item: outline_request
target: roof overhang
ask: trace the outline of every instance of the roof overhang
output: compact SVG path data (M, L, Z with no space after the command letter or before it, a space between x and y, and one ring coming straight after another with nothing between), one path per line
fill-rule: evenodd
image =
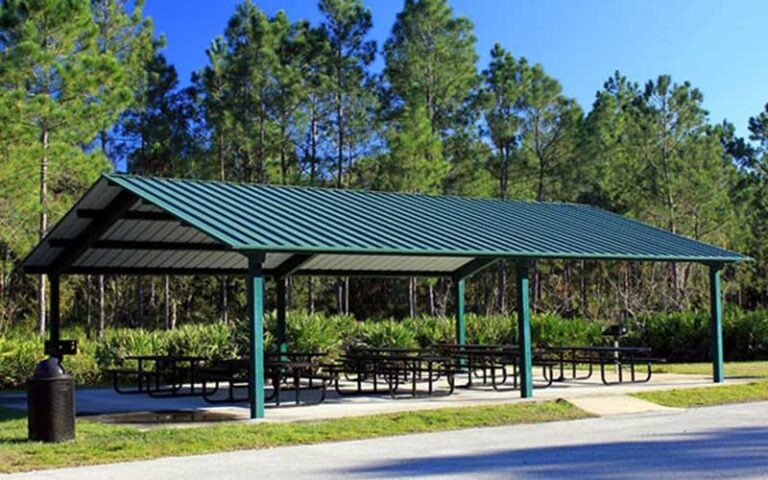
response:
M264 254L263 269L267 275L359 276L394 277L464 277L480 271L502 258L525 259L537 258L675 261L693 261L707 263L726 263L746 259L740 255L686 239L695 243L691 255L684 255L675 241L681 237L665 232L659 241L660 250L648 255L585 249L549 251L520 250L464 246L469 241L461 242L462 248L387 248L377 244L352 246L339 244L297 244L290 236L292 218L279 216L281 230L269 230L274 237L286 240L279 244L261 245L241 244L212 226L218 212L211 212L211 205L229 209L253 209L254 214L261 214L259 203L231 201L235 197L199 198L199 207L194 196L181 204L172 192L163 200L154 191L141 189L124 180L137 177L103 176L89 190L23 261L19 268L26 273L69 274L102 274L241 275L247 272L249 254ZM629 239L638 233L636 225L651 228L632 221L629 225L620 223ZM492 239L502 238L502 232L468 231L466 235L485 236ZM259 229L258 218L246 226L238 219L232 221L232 228ZM705 247L724 253L710 256L698 255ZM669 255L664 255L664 245L670 245ZM309 218L313 212L303 211L301 215ZM599 217L594 222L606 222L606 217ZM197 210L208 209L203 216ZM327 232L318 230L317 237Z

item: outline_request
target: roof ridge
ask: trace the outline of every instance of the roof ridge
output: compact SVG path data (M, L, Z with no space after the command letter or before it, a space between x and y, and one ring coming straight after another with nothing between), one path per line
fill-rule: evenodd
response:
M338 188L321 186L299 185L290 185L263 183L252 183L241 181L236 181L212 179L186 178L150 176L114 172L103 175L108 179L112 177L134 178L147 180L166 181L182 183L204 183L246 187L288 189L295 190L315 190L325 192L338 193L374 194L378 195L408 197L413 196L431 198L452 198L467 201L475 201L501 203L543 205L554 205L600 208L591 204L563 201L544 201L520 199L503 199L492 197L466 196L455 194L436 194L420 192L402 192L382 190L375 190L360 188Z

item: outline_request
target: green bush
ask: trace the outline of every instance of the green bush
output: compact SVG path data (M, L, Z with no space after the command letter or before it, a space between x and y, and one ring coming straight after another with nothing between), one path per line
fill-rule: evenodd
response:
M629 342L633 344L647 346L653 349L655 355L665 358L670 361L685 362L708 361L710 344L709 321L709 312L672 312L640 316L632 329ZM723 341L726 360L738 361L749 360L759 360L768 358L768 311L743 311L736 309L727 309L724 314L723 323Z
M107 331L103 340L89 340L82 329L68 328L62 334L63 338L74 338L79 340L79 354L65 358L65 367L80 385L104 382L103 371L121 364L127 355L148 354L198 355L214 358L229 358L248 353L248 323L240 320L232 326L217 324L191 324L168 331L137 329L112 329ZM288 313L287 330L289 349L296 351L320 351L336 357L351 346L415 348L455 342L455 323L453 318L424 316L412 319L359 321L349 316L310 314L299 310ZM671 361L707 361L709 348L709 312L672 312L644 315L629 324L630 334L622 344L652 347L655 355ZM768 358L768 311L745 312L730 308L724 314L723 333L726 360L756 360ZM23 388L38 362L43 358L42 349L43 339L29 330L34 327L26 326L0 332L0 388ZM606 323L579 319L564 319L552 314L535 314L531 320L533 345L549 346L604 344L606 340L601 333ZM473 344L516 344L517 328L515 316L489 316L466 314L467 342ZM265 350L274 350L277 327L275 313L270 311L265 317Z
M342 351L355 340L358 328L358 323L353 317L341 315L329 316L322 314L311 314L301 311L287 313L286 326L286 333L289 350L304 352L320 352L327 353L332 358L337 358ZM277 334L276 316L271 314L266 318L267 330L272 338L276 338ZM276 348L271 340L266 348L270 350Z
M582 319L564 319L553 314L537 314L532 317L531 324L532 337L534 345L546 346L593 345L599 345L605 343L606 339L602 335L605 325L601 322Z
M467 314L465 317L466 339L467 343L474 344L512 344L516 343L517 331L516 320L514 316L502 316L498 315L486 316L474 314Z
M21 388L29 377L31 376L37 363L44 357L41 351L42 340L38 337L33 335L29 336L15 335L7 331L0 339L0 387L7 389L12 389Z
M407 318L401 321L404 328L413 332L418 346L424 348L437 344L448 343L454 342L455 332L455 325L454 320L446 317L440 317L422 316L417 318Z
M359 338L359 344L366 347L393 348L418 348L419 344L417 340L416 332L412 329L407 328L408 324L391 319L386 320L367 322L362 323L362 327Z

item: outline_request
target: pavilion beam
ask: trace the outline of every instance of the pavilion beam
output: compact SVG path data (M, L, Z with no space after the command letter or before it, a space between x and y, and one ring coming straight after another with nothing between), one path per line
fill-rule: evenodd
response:
M522 398L529 398L533 395L532 372L531 336L530 321L529 290L529 266L527 262L523 261L518 261L516 265L516 285L518 332L518 355L520 378L520 393Z
M161 221L180 221L175 217L167 212L134 210L125 212L119 219L124 220ZM99 218L104 214L106 210L92 209L79 209L76 211L78 218L90 219L95 218Z
M247 269L243 268L215 268L155 267L120 267L98 266L71 266L60 273L75 274L108 275L206 275L243 276L247 274ZM24 272L30 274L45 273L49 270L44 267L25 267ZM269 275L269 271L264 271L265 275Z
M103 211L102 215L95 219L83 230L70 247L64 249L54 261L48 270L57 274L65 270L69 267L102 235L109 229L112 224L131 208L132 205L138 200L136 196L126 190L121 190L117 195Z
M230 246L219 243L187 243L152 241L138 241L116 240L98 240L93 242L90 248L99 249L143 250L141 251L152 250L193 251L223 251L230 250ZM77 240L59 239L49 239L51 248L71 248L77 244Z
M458 269L453 274L454 278L464 279L474 275L500 261L500 258L475 258Z
M264 351L263 344L264 328L263 324L264 316L264 275L262 267L265 258L264 254L250 254L248 258L248 271L246 279L248 306L250 360L249 379L250 419L260 419L265 417L264 392Z
M295 276L344 277L379 278L404 278L421 277L430 278L453 277L455 272L449 271L410 271L388 270L336 270L314 269L301 269L292 274Z
M312 254L295 254L270 271L275 278L281 278L286 277L295 273L305 264L316 256Z
M724 383L724 371L723 360L724 354L722 328L722 307L721 276L722 264L709 264L709 271L710 293L710 353L713 366L713 383Z

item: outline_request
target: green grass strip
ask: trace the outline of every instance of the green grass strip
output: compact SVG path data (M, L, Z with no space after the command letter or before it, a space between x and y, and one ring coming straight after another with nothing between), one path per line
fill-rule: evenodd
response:
M739 377L768 378L768 361L747 361L743 362L728 362L724 364L726 377ZM708 375L712 374L712 363L678 363L676 364L659 364L654 366L654 373L660 373L691 374Z
M697 407L735 403L741 403L768 400L768 381L760 381L747 384L705 387L643 392L633 394L633 396L664 406L682 408Z
M189 428L158 428L142 431L132 427L111 425L81 419L77 420L77 440L60 444L45 444L27 441L26 420L24 412L0 408L0 472L11 472L157 458L165 456L176 456L346 440L438 431L586 418L591 416L564 400L537 403L523 403L476 407L460 407L296 423L239 423Z

